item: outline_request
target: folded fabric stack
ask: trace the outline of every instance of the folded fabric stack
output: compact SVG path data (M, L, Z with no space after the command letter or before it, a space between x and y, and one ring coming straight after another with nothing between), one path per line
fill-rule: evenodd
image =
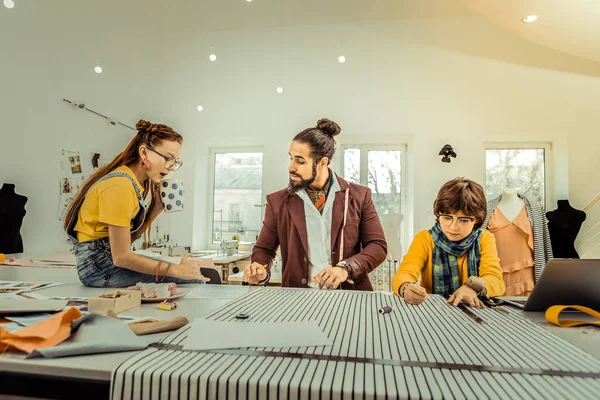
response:
M166 298L170 297L179 293L175 283L146 283L138 282L135 286L131 286L126 289L131 290L142 290L142 298Z

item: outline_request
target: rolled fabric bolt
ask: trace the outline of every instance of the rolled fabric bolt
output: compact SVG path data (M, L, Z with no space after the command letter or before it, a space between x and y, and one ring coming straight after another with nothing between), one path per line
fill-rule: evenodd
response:
M379 308L378 313L381 314L386 314L391 312L392 311L392 307L390 306L385 306L381 308Z

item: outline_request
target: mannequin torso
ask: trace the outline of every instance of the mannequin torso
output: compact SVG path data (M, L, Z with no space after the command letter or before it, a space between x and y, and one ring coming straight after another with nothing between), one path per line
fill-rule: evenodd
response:
M510 221L512 221L518 216L525 204L524 200L518 197L516 189L508 189L507 187L504 191L501 199L497 206L505 217Z
M23 245L20 230L25 213L26 215L25 205L28 199L24 196L15 193L15 185L5 183L0 190L0 253L10 254L11 253L19 253L23 252Z
M559 200L557 209L546 213L553 254L557 258L580 258L575 248L574 243L581 227L586 218L586 213L571 206L568 200Z
M381 221L388 247L388 260L396 260L400 261L402 257L402 249L400 233L400 229L403 219L403 215L395 210L393 207L390 207L387 213L381 216Z

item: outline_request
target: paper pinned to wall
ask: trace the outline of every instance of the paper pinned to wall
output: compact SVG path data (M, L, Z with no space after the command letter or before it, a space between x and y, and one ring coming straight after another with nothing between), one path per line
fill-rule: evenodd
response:
M89 177L99 169L105 165L106 161L101 157L100 153L92 152L90 154L89 165L86 156L80 155L79 151L72 151L63 149L61 153L60 163L58 172L59 186L59 199L58 216L59 220L63 220L66 211L71 200L75 197Z
M271 348L292 347L332 346L333 342L315 321L275 322L235 322L217 321L205 319L194 319L184 344L184 350L205 350L252 347L266 347Z
M59 220L63 220L65 214L69 204L82 186L85 181L86 177L82 172L79 152L75 152L63 149L61 153L60 165L58 173L59 183L59 192L60 196L58 210L58 216Z

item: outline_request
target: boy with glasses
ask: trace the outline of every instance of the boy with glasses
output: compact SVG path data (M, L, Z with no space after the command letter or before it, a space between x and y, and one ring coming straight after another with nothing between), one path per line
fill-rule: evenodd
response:
M484 308L481 298L503 295L505 289L494 237L490 232L482 229L487 213L487 205L483 188L474 181L464 178L455 178L442 186L434 203L434 212L437 221L432 228L417 234L393 279L393 290L411 304L419 304L426 300L428 294L439 294L447 298L449 303L456 307L461 302L471 306Z

